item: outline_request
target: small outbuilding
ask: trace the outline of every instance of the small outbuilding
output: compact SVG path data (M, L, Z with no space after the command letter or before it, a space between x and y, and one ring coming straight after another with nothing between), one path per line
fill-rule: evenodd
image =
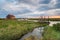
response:
M15 16L11 14L8 14L6 17L6 19L13 19L11 20L15 19Z

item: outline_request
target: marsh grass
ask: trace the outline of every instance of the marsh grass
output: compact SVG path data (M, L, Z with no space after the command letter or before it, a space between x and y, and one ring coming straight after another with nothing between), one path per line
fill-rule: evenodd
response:
M36 27L40 26L41 25L37 22L22 21L12 20L11 20L0 20L0 40L17 40L23 36L25 34L31 31Z
M43 38L44 36L43 40L60 40L60 32L57 31L53 28L55 27L46 27L44 33L44 34ZM60 26L60 25L55 24L58 26Z

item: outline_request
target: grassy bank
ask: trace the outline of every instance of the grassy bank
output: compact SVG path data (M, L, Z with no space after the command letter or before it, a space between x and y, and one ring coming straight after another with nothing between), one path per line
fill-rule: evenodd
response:
M45 27L44 32L41 38L39 39L41 40L60 40L60 23L56 23L58 24L54 24L52 27L50 26ZM26 40L38 40L38 38L35 36L31 36L25 39Z
M17 40L22 36L27 33L31 31L36 27L40 26L40 23L34 22L23 21L11 20L0 20L0 40Z
M44 40L60 40L60 31L57 30L60 29L60 24L54 24L54 26L52 27L46 27L45 29L44 36ZM59 28L58 29L58 27L59 27Z

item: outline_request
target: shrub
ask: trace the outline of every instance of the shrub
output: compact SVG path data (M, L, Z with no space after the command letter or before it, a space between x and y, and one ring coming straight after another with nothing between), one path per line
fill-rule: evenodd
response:
M53 25L53 29L57 30L55 31L60 31L60 23L55 24Z

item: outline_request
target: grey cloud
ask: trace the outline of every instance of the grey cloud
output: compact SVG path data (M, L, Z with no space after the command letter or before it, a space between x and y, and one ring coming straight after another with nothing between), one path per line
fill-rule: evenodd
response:
M33 12L35 12L35 11L40 11L41 12L41 11L48 11L48 10L52 10L53 9L55 10L55 9L58 9L59 8L60 9L60 0L55 0L55 1L54 0L6 0L7 2L4 2L0 4L0 9L3 9L3 5L5 5L6 4L6 5L9 7L8 5L7 5L8 3L11 3L11 6L13 6L12 8L9 8L9 10L7 9L7 7L6 8L7 10L0 10L0 13L3 13L4 14L4 13L7 14L7 13L11 13L15 15L18 15L18 14L26 14L27 12L28 16L48 16L48 15L51 16L51 15L60 15L60 10L59 11L55 11L54 13L51 13L51 14L48 12L48 13L44 13L39 15L39 14L33 14ZM15 10L15 8L18 8L20 10L12 11L12 9L14 8L14 10ZM18 5L19 7L16 7L15 5ZM31 15L29 15L29 13L32 13ZM33 9L35 10L32 12ZM27 7L25 7L26 5ZM36 8L34 8L36 6ZM21 3L21 6L20 6ZM7 3L7 4L6 4ZM13 4L13 5L12 4ZM24 4L24 5L23 4ZM23 6L22 6L23 5ZM24 6L24 7L23 6ZM14 7L15 7L15 8ZM11 10L10 9L11 9ZM33 14L33 15L32 15Z
M39 4L46 4L50 3L51 0L40 0Z
M25 3L30 5L34 5L35 6L39 4L39 0L15 0L19 3Z
M47 6L49 5L43 5L41 6L40 6L36 9L39 11L44 11L52 9Z

